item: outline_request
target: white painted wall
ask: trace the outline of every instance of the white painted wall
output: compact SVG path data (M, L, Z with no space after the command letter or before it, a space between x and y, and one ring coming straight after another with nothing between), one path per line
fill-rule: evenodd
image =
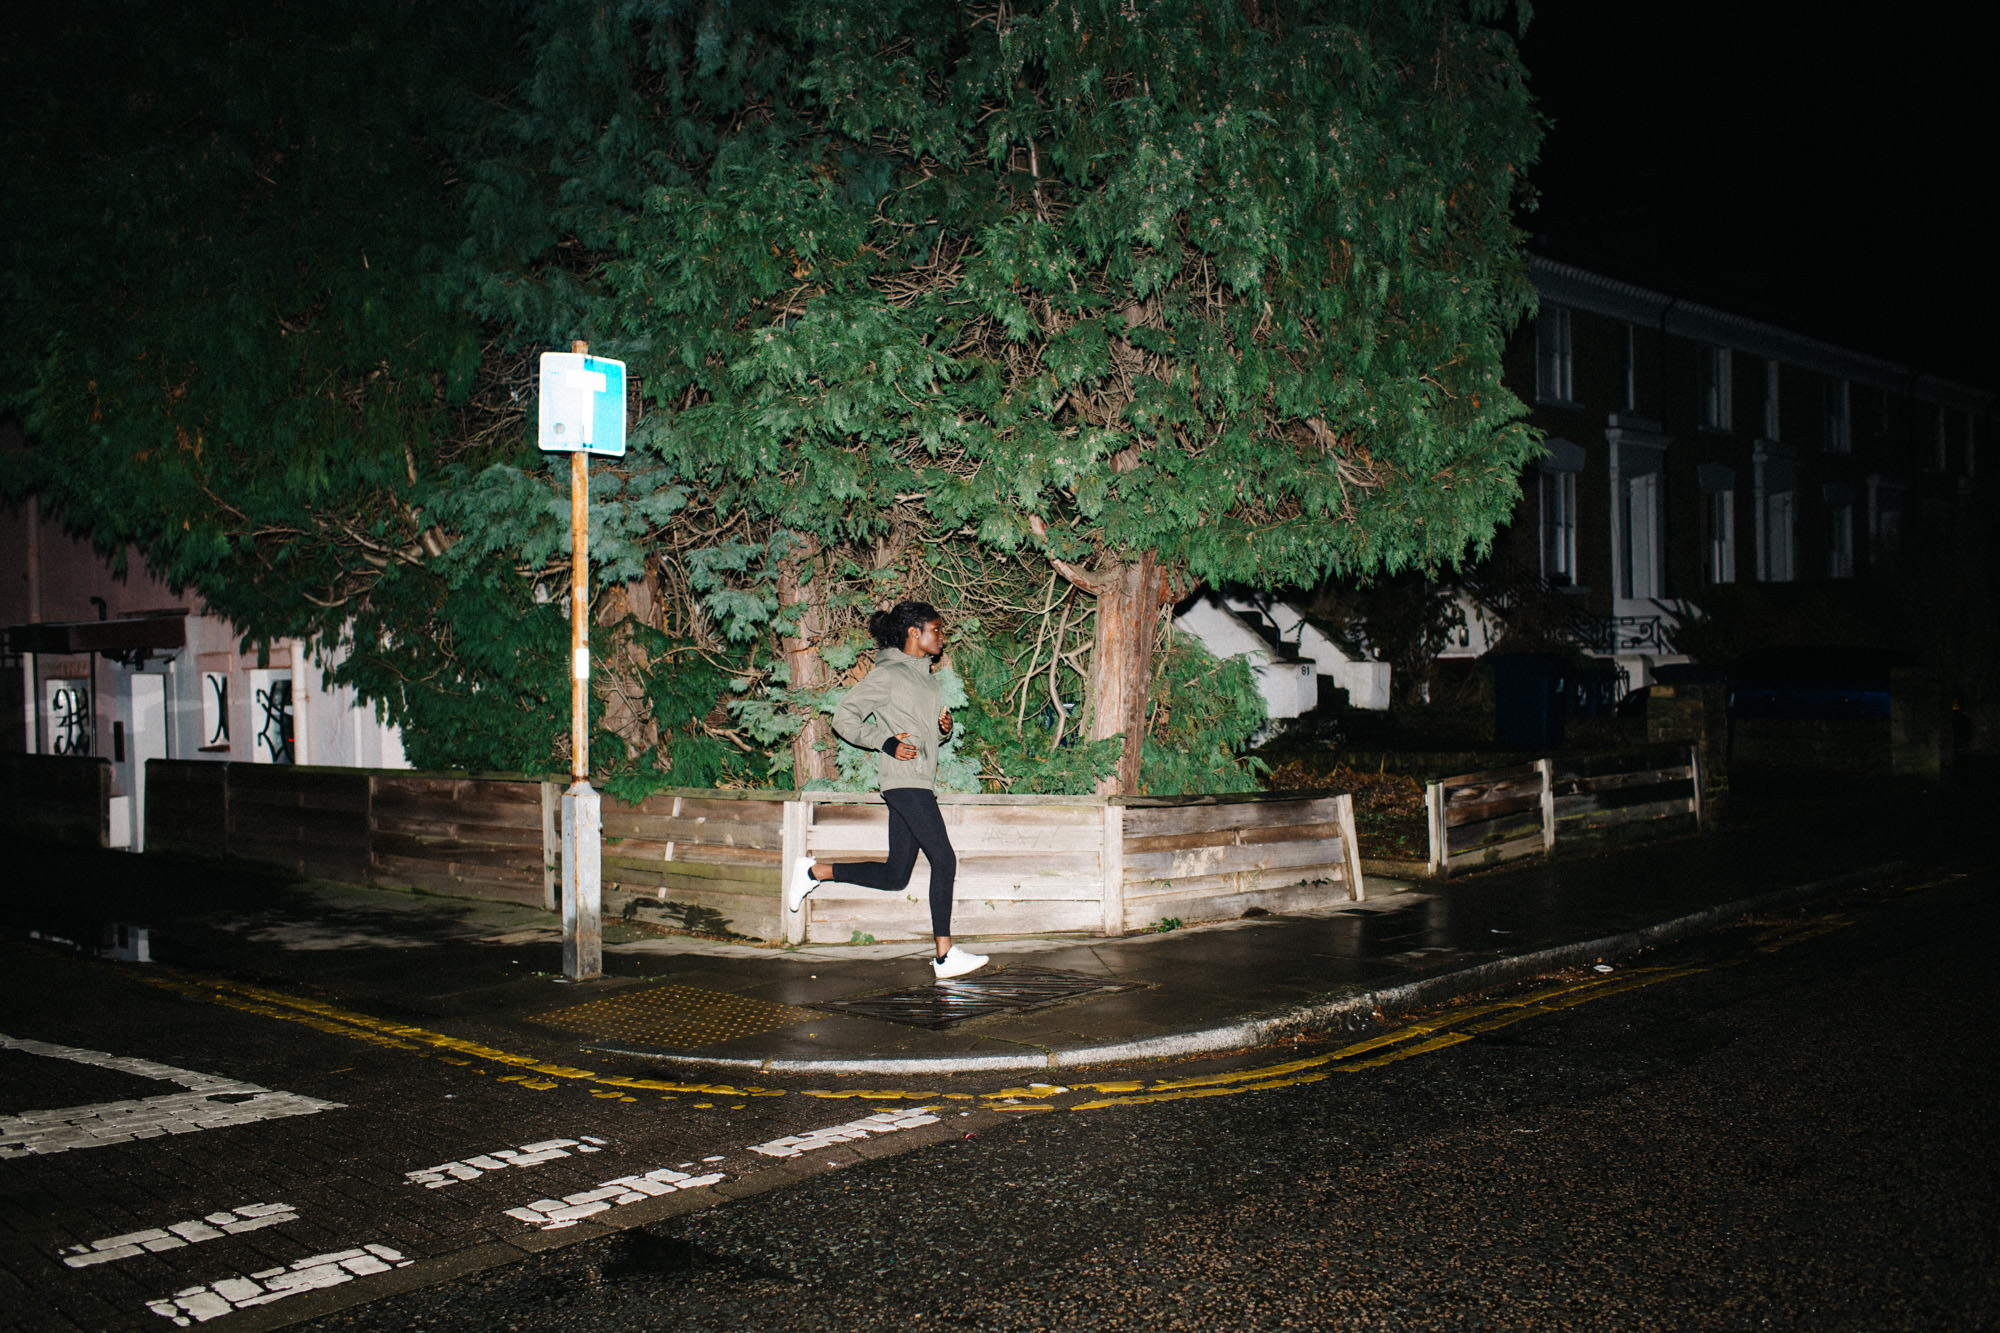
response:
M1336 686L1348 690L1352 707L1381 710L1389 707L1390 665L1353 657L1308 623L1297 609L1275 600L1266 605L1209 591L1204 593L1173 621L1176 629L1193 637L1218 658L1245 658L1250 664L1271 719L1296 718L1318 705L1320 676L1331 677ZM1295 645L1303 662L1280 662L1262 636L1241 618L1244 611L1254 614L1260 610L1269 617L1284 640Z

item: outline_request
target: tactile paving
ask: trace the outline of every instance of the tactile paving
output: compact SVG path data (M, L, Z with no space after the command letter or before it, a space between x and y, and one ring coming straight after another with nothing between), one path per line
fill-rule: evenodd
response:
M934 983L915 988L816 1004L812 1008L937 1030L992 1014L1022 1012L1078 998L1116 993L1138 988L1136 983L1124 983L1078 974L1018 966Z
M809 1010L729 993L684 986L653 986L532 1016L532 1021L597 1039L684 1049L711 1045L789 1027L813 1018Z

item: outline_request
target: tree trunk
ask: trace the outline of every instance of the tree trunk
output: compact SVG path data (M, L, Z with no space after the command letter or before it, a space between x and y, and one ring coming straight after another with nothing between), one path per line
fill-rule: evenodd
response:
M781 637L781 647L792 690L822 691L834 683L817 646L827 624L825 584L815 546L795 560L787 561L779 574L778 595L782 608L799 607L797 635ZM811 779L833 779L839 774L829 719L814 710L792 739L794 784L801 788Z
M1115 776L1099 783L1099 794L1139 794L1152 656L1160 609L1168 596L1169 581L1151 551L1130 560L1106 560L1080 581L1069 568L1062 572L1096 596L1090 687L1092 697L1087 737L1096 740L1122 735L1124 744Z
M655 591L650 570L637 579L606 589L599 599L595 617L602 646L597 653L603 669L592 672L592 688L605 704L601 728L621 738L633 758L651 753L659 744L660 731L645 690L645 680L652 664L630 632L631 621L659 629Z

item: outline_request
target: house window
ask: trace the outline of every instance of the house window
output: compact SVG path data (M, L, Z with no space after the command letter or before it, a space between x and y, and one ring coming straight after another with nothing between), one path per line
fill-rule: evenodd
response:
M89 680L78 678L57 678L43 680L43 734L47 754L66 756L87 756L94 753L94 708Z
M1553 584L1573 585L1579 582L1576 542L1577 496L1577 476L1583 467L1584 453L1580 447L1566 440L1551 439L1544 442L1545 455L1540 466L1541 540L1542 577Z
M1731 351L1726 348L1706 346L1701 349L1700 372L1700 388L1702 399L1702 425L1706 428L1720 430L1732 429L1733 417Z
M1876 475L1868 479L1868 523L1871 563L1885 567L1892 567L1899 549L1904 487Z
M287 764L295 762L293 723L292 677L289 669L260 669L249 672L252 757L253 762Z
M1542 309L1537 317L1536 330L1537 377L1536 390L1538 400L1546 402L1573 402L1573 364L1571 334L1571 311L1566 307L1550 306Z
M1625 544L1620 594L1628 598L1658 598L1664 595L1662 573L1661 488L1659 471L1650 471L1622 479L1621 516Z
M1638 382L1635 327L1627 323L1624 330L1624 378L1623 409L1629 412L1637 412L1637 383Z
M1796 579L1796 498L1798 467L1794 453L1778 445L1758 446L1753 457L1757 578L1767 582L1788 582Z
M202 705L202 742L198 748L205 751L229 751L231 742L229 720L230 716L229 673L212 671L202 673L201 701Z
M1768 492L1762 499L1760 541L1764 580L1768 582L1789 582L1795 579L1795 528L1796 508L1795 491Z
M1763 412L1763 437L1774 441L1780 439L1780 363L1774 359L1768 359L1765 363L1766 370Z
M1697 477L1702 496L1703 579L1708 585L1735 583L1735 470L1729 467L1707 464L1697 468Z
M1830 454L1846 454L1851 452L1852 441L1850 384L1845 378L1829 377L1824 381L1823 450Z
M1824 490L1827 518L1827 577L1831 579L1851 579L1854 575L1854 508L1852 492L1846 485L1828 484Z

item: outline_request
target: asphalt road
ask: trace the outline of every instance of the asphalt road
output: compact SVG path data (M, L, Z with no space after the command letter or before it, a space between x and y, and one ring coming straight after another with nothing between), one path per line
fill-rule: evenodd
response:
M1784 919L1759 920L1659 956L1522 984L1406 1023L1198 1064L1091 1070L1089 1083L770 1081L760 1087L594 1057L586 1070L563 1032L344 1006L346 941L286 939L283 990L214 964L188 929L148 967L97 960L48 942L0 939L0 1326L26 1330L313 1327L330 1329L869 1328L935 1323L984 1328L1983 1328L1996 1320L1992 1043L1992 879L1916 872ZM456 943L451 920L418 915L396 932L424 943L370 967L457 966L475 983L495 945ZM277 890L245 879L246 912Z
M1261 1055L1189 1088L1153 1069L1123 1094L1049 1096L1051 1109L715 1208L625 1231L321 1318L313 1330L976 1329L1986 1329L2000 1321L2000 1202L1993 1140L2000 1089L1995 1073L1994 876L1884 885L1840 904L1754 922L1601 978L1583 972L1447 1011L1400 1040L1348 1041Z

